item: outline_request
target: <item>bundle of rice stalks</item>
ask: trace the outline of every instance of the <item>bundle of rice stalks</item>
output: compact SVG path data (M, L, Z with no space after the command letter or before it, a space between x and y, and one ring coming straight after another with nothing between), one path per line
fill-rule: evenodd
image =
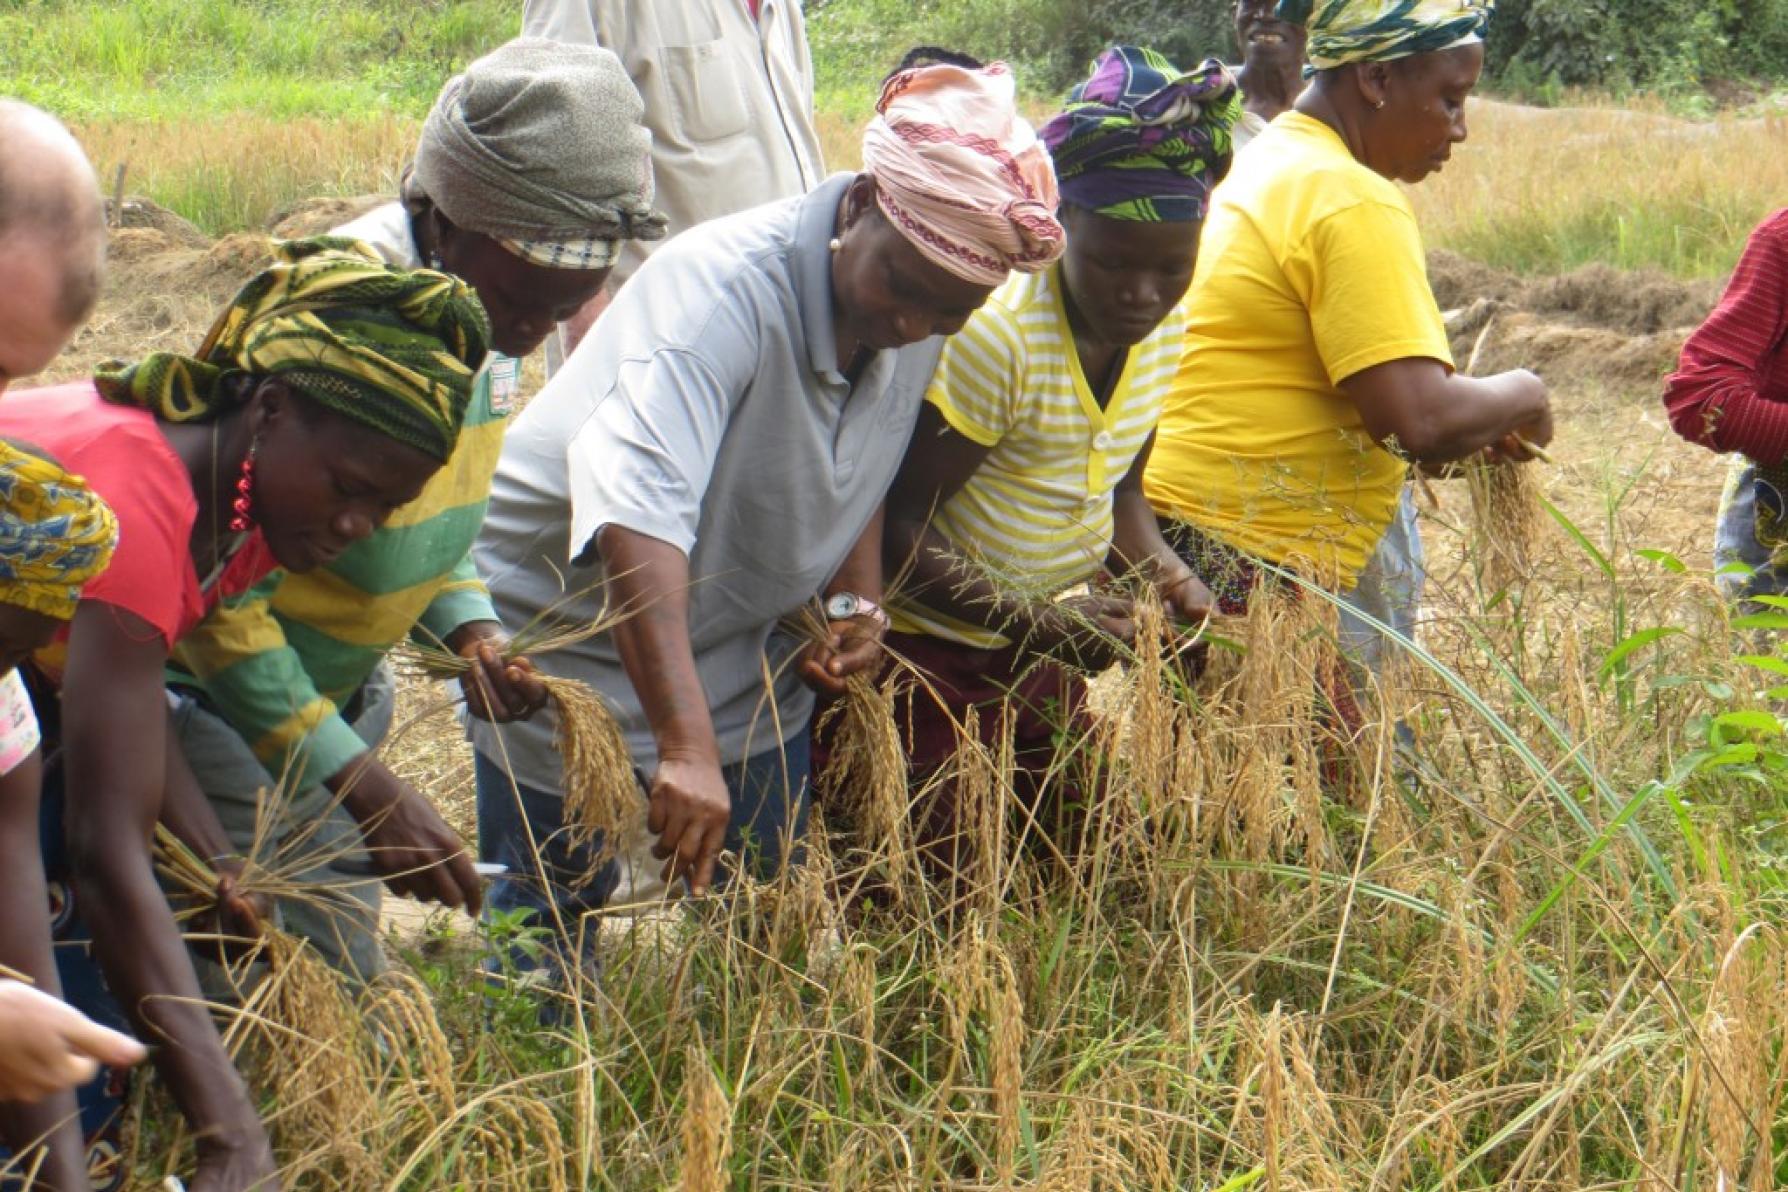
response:
M685 1103L682 1121L684 1156L680 1185L682 1192L719 1192L728 1185L727 1171L732 1147L732 1108L711 1067L707 1054L699 1046L690 1046L686 1059Z
M602 854L612 850L626 827L643 813L641 794L625 739L606 702L586 684L576 679L540 673L537 677L547 691L556 711L555 743L562 759L565 821L573 847L598 846ZM612 627L620 618L605 615L587 625L567 629L525 628L511 639L504 653L504 661L542 656L583 641ZM432 679L456 679L470 672L476 663L441 646L405 642L394 651L393 658L404 670Z
M1526 581L1533 573L1535 549L1546 522L1532 466L1481 462L1470 465L1466 472L1473 516L1473 552L1480 565L1486 592L1496 594Z
M838 809L837 822L847 826L846 862L861 870L860 881L875 873L878 895L884 894L893 907L907 906L919 887L921 875L912 827L910 773L897 718L898 699L924 697L915 693L908 697L901 687L923 681L897 657L879 682L871 673L861 672L847 677L845 694L825 708L815 722L814 736L825 743L826 765L815 777L829 806ZM790 628L812 643L825 642L831 628L819 614L809 607L790 622Z
M1463 465L1469 487L1473 518L1473 549L1487 593L1494 595L1528 579L1532 573L1535 545L1545 522L1538 489L1530 466L1494 464L1480 458ZM1479 333L1463 375L1476 375L1478 361L1496 322L1493 316ZM1539 459L1551 462L1544 449L1523 442Z
M322 961L306 941L264 924L260 939L231 966L230 977L243 998L224 1037L233 1054L249 1043L264 1086L279 1091L279 1102L267 1120L286 1149L301 1156L300 1165L321 1180L331 1174L343 1182L320 1186L357 1187L377 1178L377 1163L361 1139L379 1121L375 1074L366 1063L365 1030L343 978ZM220 885L217 871L159 824L156 830L157 868L177 893L187 895L193 903L183 917L207 913ZM252 863L240 887L243 893L274 893L258 883Z

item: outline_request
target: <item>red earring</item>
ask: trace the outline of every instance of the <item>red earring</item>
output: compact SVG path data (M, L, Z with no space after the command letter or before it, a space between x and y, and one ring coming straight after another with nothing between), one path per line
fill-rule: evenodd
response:
M258 436L251 444L242 464L236 487L237 495L233 503L233 516L229 524L230 530L235 533L245 533L255 526L252 509L253 489L256 455L258 451Z

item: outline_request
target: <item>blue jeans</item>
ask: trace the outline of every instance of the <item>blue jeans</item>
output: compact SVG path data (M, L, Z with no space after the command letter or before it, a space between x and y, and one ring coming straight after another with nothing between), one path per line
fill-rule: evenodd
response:
M1341 645L1351 659L1375 672L1381 671L1387 647L1397 649L1378 629L1361 619L1355 611L1365 612L1413 642L1425 580L1425 558L1411 485L1405 485L1395 516L1352 590L1343 595L1339 612Z
M1788 570L1773 563L1771 550L1758 541L1756 518L1757 488L1756 466L1740 456L1732 464L1721 501L1715 535L1714 560L1716 571L1738 563L1749 569L1749 573L1734 572L1717 576L1716 582L1721 592L1731 601L1749 600L1759 596L1788 596Z
M563 795L515 782L499 763L479 751L475 763L480 859L507 866L509 872L492 883L486 898L487 912L532 911L533 925L547 929L555 967L567 967L572 956L584 971L595 973L595 926L584 917L601 909L613 893L620 876L619 861L612 856L596 865L597 847L572 847L563 825ZM768 879L801 862L810 803L810 745L806 728L785 744L721 769L732 800L732 816L724 846L739 855L753 876ZM519 973L539 968L540 960L512 948L510 959Z

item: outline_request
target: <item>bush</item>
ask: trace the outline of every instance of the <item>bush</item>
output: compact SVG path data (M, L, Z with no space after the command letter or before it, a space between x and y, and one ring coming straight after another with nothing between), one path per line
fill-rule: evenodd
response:
M913 44L942 44L981 56L1015 62L1028 92L1053 96L1072 83L1101 48L1119 41L1151 45L1188 67L1209 54L1233 60L1232 0L1087 0L1072 5L1056 0L808 0L828 91L865 88L867 79L877 79ZM1501 0L1491 36L1489 74L1491 82L1541 99L1565 86L1685 91L1712 80L1745 77L1777 81L1788 79L1788 0Z
M1053 0L809 0L808 14L821 90L847 107L867 107L873 85L914 45L940 45L987 59L1002 59L1015 64L1024 90L1034 95L1054 96L1075 82L1102 48L1120 42L1150 45L1188 66L1207 56L1235 58L1230 0L1092 0L1072 5Z

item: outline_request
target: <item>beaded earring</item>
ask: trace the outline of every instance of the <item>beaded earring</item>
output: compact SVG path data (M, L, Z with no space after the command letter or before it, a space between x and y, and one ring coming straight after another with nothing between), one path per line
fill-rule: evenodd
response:
M242 464L236 487L237 495L232 505L233 515L229 524L230 530L235 533L245 533L255 526L252 507L254 476L259 443L258 437L253 440Z

